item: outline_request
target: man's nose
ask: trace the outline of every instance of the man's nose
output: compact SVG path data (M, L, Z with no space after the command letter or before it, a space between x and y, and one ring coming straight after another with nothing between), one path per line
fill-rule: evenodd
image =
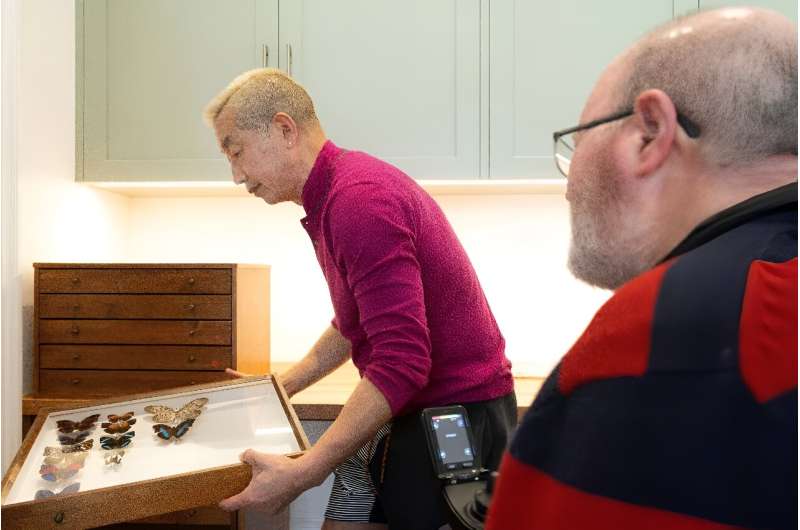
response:
M240 185L246 181L246 177L244 173L233 163L231 166L233 180L236 185Z

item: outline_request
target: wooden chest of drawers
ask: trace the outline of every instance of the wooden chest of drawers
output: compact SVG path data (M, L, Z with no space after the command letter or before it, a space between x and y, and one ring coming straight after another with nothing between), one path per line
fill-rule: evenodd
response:
M269 372L269 267L231 264L66 264L34 263L34 386L38 396L59 397L89 397L122 395L226 379L224 369L230 367L247 373L262 374Z

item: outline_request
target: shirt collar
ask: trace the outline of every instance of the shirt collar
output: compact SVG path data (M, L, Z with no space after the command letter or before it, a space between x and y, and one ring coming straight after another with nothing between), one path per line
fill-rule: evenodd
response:
M310 172L307 180L304 185L301 197L303 207L307 216L300 221L307 229L310 222L315 224L321 206L330 188L333 163L338 157L341 150L332 141L327 140L323 145Z
M798 194L798 182L793 182L747 199L712 216L704 221L699 225L661 261L666 261L694 249L728 231L755 218L776 210L791 209L797 210Z

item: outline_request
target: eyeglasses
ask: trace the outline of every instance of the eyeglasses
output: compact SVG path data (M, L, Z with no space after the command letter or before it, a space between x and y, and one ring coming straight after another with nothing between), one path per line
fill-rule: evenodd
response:
M630 109L625 111L619 112L607 117L599 119L580 125L559 131L553 133L554 149L554 159L558 169L564 177L568 177L571 160L575 149L574 137L574 133L590 129L598 126L629 117L634 114L634 110ZM677 122L685 131L690 138L697 138L700 134L700 127L679 112L677 114Z

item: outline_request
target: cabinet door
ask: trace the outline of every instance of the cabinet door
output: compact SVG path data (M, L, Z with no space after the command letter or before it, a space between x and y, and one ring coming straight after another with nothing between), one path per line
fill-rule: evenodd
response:
M796 0L699 0L699 8L706 9L729 6L756 6L775 10L797 23L798 6Z
M480 97L480 0L280 0L280 65L309 90L324 129L329 137L340 146L367 152L399 167L415 178L475 178L479 175Z
M201 114L207 102L241 72L264 65L266 60L265 45L273 54L277 49L277 0L81 0L77 5L78 88L77 93L78 124L77 175L84 180L227 180L231 170L218 149L213 132L203 122ZM278 66L274 55L269 58L269 66Z
M604 2L589 0L562 0L551 2L533 2L525 0L493 0L490 9L491 42L490 103L490 177L495 178L560 178L552 158L552 131L576 125L586 100L599 75L612 59L648 30L673 18L673 0L611 0Z

